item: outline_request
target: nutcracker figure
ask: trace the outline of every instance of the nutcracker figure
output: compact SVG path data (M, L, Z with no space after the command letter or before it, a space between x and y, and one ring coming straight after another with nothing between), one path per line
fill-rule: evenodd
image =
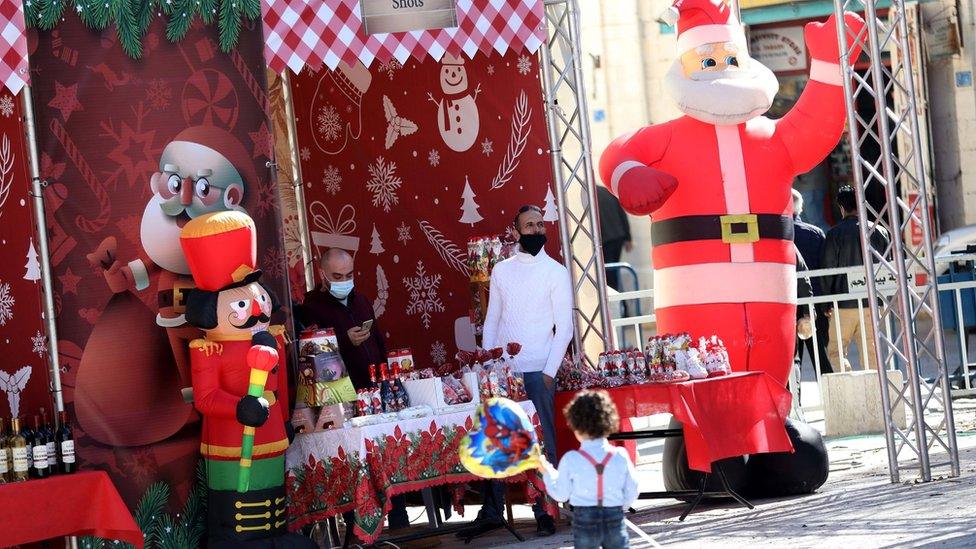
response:
M762 116L771 106L779 84L771 70L749 56L745 34L730 5L722 0L676 0L667 15L677 26L677 56L666 78L666 88L685 116L619 137L603 153L599 167L604 184L619 198L622 208L635 215L653 215L652 232L656 316L660 333L715 334L725 342L733 371L763 371L785 385L792 365L796 330L796 282L791 193L792 180L819 164L837 144L846 125L840 47L834 18L805 26L805 41L810 57L809 80L796 105L778 121ZM854 13L844 13L848 39L861 31L865 22ZM810 491L820 485L815 482L784 483L801 487L797 490ZM805 472L796 471L785 476L803 477Z
M191 219L181 231L180 240L195 286L186 297L186 321L204 331L205 336L190 343L191 374L195 407L203 417L200 451L205 461L209 492L208 509L209 547L315 547L311 540L286 532L286 507L284 485L284 453L289 443L287 368L282 326L269 326L271 314L278 308L274 294L259 282L261 272L256 269L256 236L253 220L242 212L218 212Z

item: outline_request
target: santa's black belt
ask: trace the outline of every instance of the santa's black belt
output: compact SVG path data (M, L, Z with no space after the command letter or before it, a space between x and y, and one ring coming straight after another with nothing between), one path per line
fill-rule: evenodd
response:
M776 239L792 241L794 233L793 221L790 217L771 214L744 214L740 215L708 215L686 216L651 222L652 245L661 245L687 241L706 240L720 240L727 244L752 243L762 239Z

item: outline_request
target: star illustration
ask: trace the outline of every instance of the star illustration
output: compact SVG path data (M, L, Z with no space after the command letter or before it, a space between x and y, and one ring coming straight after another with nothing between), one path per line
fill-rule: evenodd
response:
M47 105L53 108L59 110L65 122L67 122L71 114L76 111L84 110L77 97L78 83L65 87L59 82L55 82L56 90L56 95Z
M153 150L155 130L143 131L133 130L124 120L120 125L116 147L106 156L117 164L123 176L127 181L130 188L145 179L146 175L153 172L158 167L156 157Z
M254 151L252 157L257 158L264 156L271 159L273 154L273 138L266 124L262 123L258 131L254 132L247 132L254 145Z
M72 273L70 267L68 267L64 274L58 276L59 279L62 285L62 290L64 294L72 293L77 295L77 287L82 278Z

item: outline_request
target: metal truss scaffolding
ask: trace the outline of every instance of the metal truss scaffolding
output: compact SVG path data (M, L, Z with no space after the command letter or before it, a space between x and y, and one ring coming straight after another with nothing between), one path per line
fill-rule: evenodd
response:
M877 0L834 0L838 39L844 52L849 42L862 47L870 67L865 71L854 70L847 54L841 56L862 247L866 267L875 275L867 277L871 316L875 326L877 358L891 481L900 482L902 473L917 474L917 480L931 481L933 474L959 476L959 464L937 286L927 183L916 98L917 77L912 68L914 54L904 0L893 0L886 16L878 16ZM844 10L863 14L867 26L855 38L842 22ZM874 250L871 245L872 237L883 230L891 240L887 250ZM874 115L857 113L855 105L874 104ZM905 238L911 228L921 228L922 239ZM900 370L906 376L904 380L891 370ZM868 196L879 196L881 190L884 197L869 201ZM879 281L894 281L894 289Z
M605 272L600 241L588 114L583 86L584 79L581 65L580 26L577 0L545 0L545 13L549 31L547 43L541 49L543 82L554 176L559 193L560 228L564 263L571 274L575 296L574 340L575 348L581 359L593 364L593 358L612 344L612 330L606 304Z

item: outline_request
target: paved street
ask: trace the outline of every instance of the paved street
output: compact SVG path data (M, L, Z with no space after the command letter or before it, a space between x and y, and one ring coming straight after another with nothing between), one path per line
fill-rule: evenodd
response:
M976 452L976 399L959 399L955 407L962 468L961 477L922 484L910 482L890 484L883 436L853 437L828 441L832 472L827 484L812 496L757 502L754 510L732 505L704 505L681 524L677 519L684 506L666 500L638 503L638 512L629 517L660 545L666 547L734 547L765 548L847 547L866 548L910 547L976 547ZM527 506L515 508L519 529L528 540L518 547L547 548L572 547L572 537L565 522L555 537L542 539L534 537L534 524ZM659 456L661 444L641 445L639 465L642 490L661 489ZM515 541L508 533L497 532L472 544L476 547L516 546ZM465 547L454 539L444 536L440 547ZM632 547L649 547L653 545L632 535ZM472 517L478 509L469 506L465 515Z

